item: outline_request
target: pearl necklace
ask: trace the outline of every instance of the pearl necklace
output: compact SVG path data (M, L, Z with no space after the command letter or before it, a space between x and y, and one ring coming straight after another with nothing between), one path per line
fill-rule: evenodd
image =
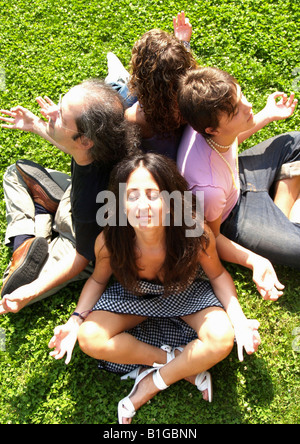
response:
M234 187L238 190L239 190L239 170L238 153L236 153L236 168L238 180L238 185L236 182L234 173L232 168L230 164L218 150L217 147L221 149L225 149L229 150L232 146L233 144L226 146L220 145L214 141L210 138L206 138L206 141L211 148L218 154L225 163L227 166L231 174ZM237 138L234 142L238 148L237 140Z
M211 138L208 138L206 139L211 147L212 144L215 148L217 148L225 150L229 150L231 148L232 144L226 146L218 144L218 143Z

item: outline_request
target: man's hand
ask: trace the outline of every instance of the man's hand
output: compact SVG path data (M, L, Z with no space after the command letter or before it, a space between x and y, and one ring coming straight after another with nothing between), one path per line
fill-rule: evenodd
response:
M48 116L49 112L53 111L55 109L56 111L58 107L57 106L49 97L45 96L44 98L40 96L39 95L36 99L36 100L40 107L40 111L43 116L47 119L48 119Z
M20 287L10 294L6 294L0 301L0 315L9 313L9 312L13 313L17 313L29 303L32 299L36 297L35 290L36 292L35 284L36 280L31 283Z
M1 127L15 130L15 129L24 131L35 132L37 125L40 120L38 117L27 109L21 106L16 106L10 110L6 110L0 109L0 120L7 123L1 125Z
M185 13L182 11L182 12L177 14L177 17L173 17L173 21L174 33L177 38L181 41L185 41L189 42L191 38L192 32L192 25L190 24L189 19L185 17Z

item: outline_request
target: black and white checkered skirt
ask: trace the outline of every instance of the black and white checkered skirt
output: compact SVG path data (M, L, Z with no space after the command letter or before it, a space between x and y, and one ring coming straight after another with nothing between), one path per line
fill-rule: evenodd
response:
M164 343L173 347L178 346L185 345L197 338L196 332L180 318L213 306L224 308L215 295L209 281L200 279L196 279L188 288L182 292L164 297L164 286L146 281L139 281L139 290L144 295L138 296L127 290L118 283L115 283L108 287L96 304L93 310L102 310L116 313L129 314L148 317L146 320L128 332L141 341L160 348ZM99 361L99 368L118 373L126 373L130 371L140 364L134 365L117 364L104 361Z

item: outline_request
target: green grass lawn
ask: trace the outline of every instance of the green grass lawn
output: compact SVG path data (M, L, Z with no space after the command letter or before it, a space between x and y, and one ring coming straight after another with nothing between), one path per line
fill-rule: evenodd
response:
M9 2L0 0L0 108L8 108L20 104L37 113L36 96L46 94L55 101L72 86L89 77L106 77L106 52L113 51L128 68L133 42L146 31L155 27L172 32L172 15L184 9L193 24L192 48L196 58L202 65L215 65L232 73L237 78L256 111L260 110L271 92L296 90L300 99L300 39L299 32L300 10L298 1L214 0L193 1L157 0L91 0L87 2L82 0L38 0ZM279 278L286 287L285 295L276 303L264 302L257 292L248 271L239 267L228 266L236 284L242 306L247 316L259 319L262 344L257 354L239 363L235 349L226 360L212 369L214 388L214 402L209 405L203 401L198 391L186 382L180 382L161 393L139 411L134 419L134 424L267 423L299 423L300 416L299 373L300 354L297 350L296 328L300 328L300 293L299 272L281 267L277 268ZM47 345L55 326L65 322L74 309L81 289L81 284L73 284L53 297L16 313L0 317L0 333L6 337L0 341L0 423L60 423L115 424L117 419L117 402L127 394L131 387L131 382L119 382L119 376L98 371L95 361L82 354L77 346L72 362L68 366L49 357ZM70 158L36 136L29 134L0 129L0 168L1 184L4 170L19 158L31 158L47 167L70 172ZM244 143L241 150L274 135L299 129L300 114L298 109L293 117L285 121L273 123ZM6 227L3 189L1 185L0 194L0 235L3 242ZM1 255L0 272L2 276L9 260L10 253L1 241Z

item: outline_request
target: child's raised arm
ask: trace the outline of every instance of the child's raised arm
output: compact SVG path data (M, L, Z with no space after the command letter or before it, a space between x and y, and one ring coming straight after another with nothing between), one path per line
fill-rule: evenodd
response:
M298 101L295 97L295 93L291 93L289 97L286 93L280 92L278 91L268 96L267 102L265 107L258 113L254 116L255 124L253 128L248 131L239 134L238 139L239 144L264 127L270 123L277 120L283 120L287 118L291 117L295 110Z

